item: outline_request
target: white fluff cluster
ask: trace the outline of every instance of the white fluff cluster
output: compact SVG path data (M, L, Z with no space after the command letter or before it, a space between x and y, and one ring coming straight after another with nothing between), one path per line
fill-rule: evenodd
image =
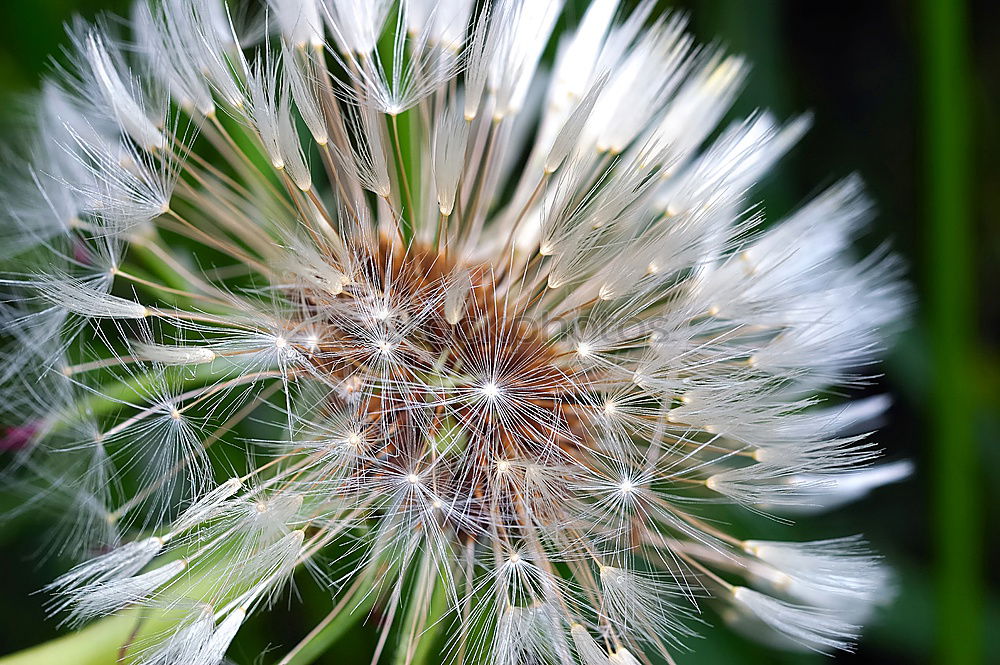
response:
M219 664L247 614L270 604L300 567L330 587L345 615L379 603L379 651L438 647L454 662L636 664L654 652L669 660L712 609L765 642L817 650L848 649L873 607L887 598L886 570L857 538L788 543L745 540L722 527L718 504L773 514L815 512L840 505L907 474L907 463L871 467L879 453L864 434L886 400L840 404L830 390L863 381L906 301L896 260L883 250L856 262L849 247L871 213L857 178L847 178L772 225L754 205L752 188L807 129L806 117L783 122L765 111L720 127L748 72L744 60L692 42L681 16L656 14L651 0L626 13L616 0L597 0L559 40L551 66L544 58L563 0L269 0L258 12L212 0L138 1L130 21L74 22L69 62L44 82L20 164L3 184L3 400L12 470L40 502L59 505L67 542L98 555L51 584L55 607L77 622L139 604L178 617L175 629L140 646L146 665Z

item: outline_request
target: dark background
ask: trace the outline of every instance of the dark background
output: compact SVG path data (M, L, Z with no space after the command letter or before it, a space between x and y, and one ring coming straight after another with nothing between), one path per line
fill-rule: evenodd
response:
M663 4L689 13L693 30L703 42L718 41L749 57L755 66L737 113L767 106L783 118L807 110L814 112L814 127L760 191L772 219L853 171L862 175L879 210L878 220L860 245L871 249L886 237L906 259L920 304L869 392L890 391L896 402L879 439L891 459L912 458L918 469L911 481L877 491L866 502L797 525L796 539L865 532L898 571L899 598L868 629L855 656L837 656L837 663L1000 663L1000 599L997 568L985 565L997 545L1000 456L996 443L1000 429L1000 312L994 294L1000 282L1000 136L1000 3L944 1L959 11L959 39L951 43L960 60L946 67L942 86L930 78L935 42L949 26L931 11L934 1L827 2L694 0ZM121 12L128 6L119 0L0 0L0 131L10 131L21 95L35 88L50 56L66 41L61 24L75 13L91 16L100 8ZM42 525L21 520L0 525L0 655L29 646L56 635L55 621L45 619L41 595L31 595L67 565L64 561L35 562L43 542ZM259 656L269 643L294 643L327 609L319 591L305 587L303 603L283 604L242 632L231 654L241 665L273 659ZM770 652L716 627L691 644L695 654L681 656L680 663L829 663L829 658ZM319 663L368 663L372 630L363 629L339 642ZM568 0L570 21L587 2ZM953 82L966 82L967 104L962 103L962 86L950 90ZM967 325L955 317L970 311Z

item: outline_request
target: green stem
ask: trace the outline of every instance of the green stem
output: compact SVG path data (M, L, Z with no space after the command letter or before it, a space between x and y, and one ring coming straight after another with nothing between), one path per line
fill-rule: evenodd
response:
M971 125L966 4L959 0L922 0L921 9L925 119L924 125L928 264L928 309L935 374L932 383L933 425L934 515L937 564L937 662L961 665L983 662L980 520L974 431L974 374L971 354L974 334L973 260L970 200L971 165L970 130Z

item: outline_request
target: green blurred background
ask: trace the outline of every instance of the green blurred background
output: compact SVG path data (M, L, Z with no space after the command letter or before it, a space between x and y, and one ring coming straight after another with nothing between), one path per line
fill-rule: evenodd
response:
M1000 663L1000 572L988 563L998 544L1000 481L1000 311L993 293L1000 285L1000 154L1000 21L1000 2L944 0L859 2L783 2L763 0L691 0L661 5L687 12L701 41L718 41L749 57L755 67L736 114L765 106L784 117L806 110L814 111L814 128L760 191L773 219L844 175L857 171L866 180L880 213L874 228L860 243L869 249L887 237L908 262L920 305L884 366L884 374L866 391L892 393L896 402L879 439L891 459L912 458L919 470L908 483L879 490L865 502L799 525L794 536L804 539L865 532L898 571L899 596L866 633L855 656L837 656L838 663ZM0 132L18 127L19 99L36 87L51 55L67 42L61 24L76 13L92 17L97 10L127 11L124 0L0 0ZM68 564L52 559L36 562L45 540L35 520L0 522L0 655L50 639L58 632L54 621L45 618L39 589ZM321 591L304 582L300 602L283 603L242 632L230 655L241 665L273 661L327 612L329 605ZM679 663L829 663L823 656L776 653L753 645L721 628L712 628ZM367 663L374 631L362 628L339 642L320 664ZM587 0L568 0L567 24L575 22ZM781 527L765 523L756 527L760 532Z

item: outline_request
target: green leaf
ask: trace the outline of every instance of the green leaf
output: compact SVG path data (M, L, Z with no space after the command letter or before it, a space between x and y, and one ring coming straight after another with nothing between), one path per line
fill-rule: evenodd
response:
M433 578L426 583L433 585L430 601L425 605L412 599L401 627L418 626L419 631L415 637L416 643L411 659L407 660L408 651L406 642L401 642L394 655L393 661L394 665L423 665L429 662L429 657L437 654L435 647L445 622L444 617L448 610L448 605L445 584L440 572L434 569L428 560L422 573Z
M145 608L134 608L95 622L82 629L16 653L0 658L0 665L122 665L135 662L136 651L132 650L123 657L123 646L130 644L139 644L167 629L174 622L165 614L150 615Z
M84 629L0 659L0 665L51 665L55 663L72 663L76 665L116 665L118 661L118 652L122 644L126 642L136 623L136 614L109 617Z

